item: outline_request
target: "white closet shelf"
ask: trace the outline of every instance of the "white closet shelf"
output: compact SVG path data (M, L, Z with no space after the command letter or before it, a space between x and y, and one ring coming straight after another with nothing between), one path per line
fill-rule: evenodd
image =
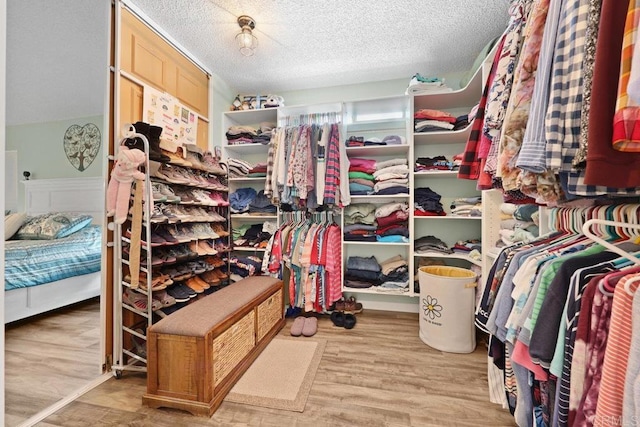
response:
M408 242L374 242L356 241L352 241L344 240L343 243L345 245L365 245L386 246L408 246L411 244Z
M409 290L403 292L401 291L381 291L376 289L366 288L354 288L343 286L343 292L356 293L381 295L398 296L412 297L413 296Z
M442 144L466 142L471 132L471 124L466 127L466 128L458 130L426 132L417 132L413 134L414 138L414 145L432 144L437 143Z
M268 153L269 145L266 145L258 143L254 143L250 144L228 145L224 146L227 151L238 155L245 154Z
M264 248L255 248L249 247L235 246L234 248L233 246L233 251L255 252L264 252L267 250Z
M414 253L414 256L424 258L433 258L454 259L458 259L467 261L478 266L482 266L482 261L474 259L466 255L462 254L442 254L433 252L435 253Z
M414 96L414 109L417 110L426 108L431 109L447 110L464 107L470 108L479 102L482 92L483 81L481 67L476 72L467 85L467 86L458 90L431 94L427 93Z
M231 214L230 217L235 220L247 220L251 221L260 220L271 220L276 219L279 217L276 215L255 215L235 214Z
M351 196L352 202L362 203L363 202L373 202L371 203L380 202L385 202L389 201L390 202L394 201L398 199L408 199L410 194L397 194L395 195L361 195Z
M470 217L460 216L448 215L446 216L414 216L415 221L416 220L482 220L482 217Z
M263 108L265 109L229 111L224 113L226 117L232 120L239 125L257 125L264 121L270 121L276 124L277 114L277 108Z
M416 172L414 173L414 177L418 178L429 177L433 178L434 177L450 177L457 176L458 172L458 171L439 170L436 170L432 171L428 171Z
M405 155L406 156L409 151L409 144L404 144L402 145L372 146L354 147L346 147L346 151L348 156L375 156L388 155L388 156Z
M239 178L228 178L229 183L230 182L248 182L246 183L252 182L261 183L265 182L266 178L267 177L241 177Z

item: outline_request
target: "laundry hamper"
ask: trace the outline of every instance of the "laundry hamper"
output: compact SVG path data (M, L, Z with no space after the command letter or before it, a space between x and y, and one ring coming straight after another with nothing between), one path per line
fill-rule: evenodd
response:
M474 319L475 289L477 285L477 275L472 271L463 268L447 266L427 266L420 268L418 273L420 286L419 329L419 335L422 341L431 347L441 351L455 353L469 353L474 351L476 345Z

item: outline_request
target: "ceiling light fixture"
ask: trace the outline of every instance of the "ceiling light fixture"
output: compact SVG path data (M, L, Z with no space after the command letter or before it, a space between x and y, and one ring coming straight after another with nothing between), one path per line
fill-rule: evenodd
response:
M251 17L244 15L237 17L238 25L242 28L241 32L236 35L236 40L239 44L240 52L245 56L252 56L255 52L256 47L257 49L258 42L257 38L252 34L252 31L255 27L255 21Z

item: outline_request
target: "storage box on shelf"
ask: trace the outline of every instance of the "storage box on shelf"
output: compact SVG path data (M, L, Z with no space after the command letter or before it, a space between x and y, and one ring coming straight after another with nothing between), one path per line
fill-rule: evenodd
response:
M222 168L184 162L173 158L170 163L149 162L149 167L145 171L145 181L140 183L140 196L133 198L129 220L117 230L122 244L120 251L123 255L116 286L119 305L116 322L120 324L116 353L118 357L114 364L114 371L119 378L123 370L146 370L146 330L149 325L202 296L216 291L228 283L228 265L222 259L229 247L228 192L226 173ZM131 272L129 259L139 250L141 261L138 283L136 287L135 272ZM131 226L137 210L143 210L141 239L137 239L136 228ZM146 205L149 201L154 201L147 212Z
M454 156L462 154L471 131L471 125L466 125L460 129L415 132L413 115L421 109L442 111L456 117L468 114L480 99L483 85L482 70L480 69L465 88L450 92L412 96L411 138L413 147L412 156L412 182L411 207L415 202L415 189L420 188L428 188L439 195L446 216L418 216L411 212L411 224L413 225L412 248L416 269L421 258L439 259L450 265L455 265L468 268L472 264L483 266L482 261L464 254L430 253L416 253L414 240L426 236L434 236L442 241L451 249L457 242L473 239L481 240L483 216L457 216L452 213L451 204L457 199L464 198L481 197L481 192L477 190L475 181L458 180L456 169L453 165ZM415 164L419 158L434 158L443 155L450 164L429 170L415 171Z

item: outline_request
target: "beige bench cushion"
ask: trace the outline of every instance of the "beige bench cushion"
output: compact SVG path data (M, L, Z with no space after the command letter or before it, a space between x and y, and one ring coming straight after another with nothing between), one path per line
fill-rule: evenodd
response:
M237 312L249 302L267 291L276 284L281 284L280 280L266 276L252 276L236 282L181 309L151 326L150 331L161 334L197 337L204 337L206 333L232 315Z

